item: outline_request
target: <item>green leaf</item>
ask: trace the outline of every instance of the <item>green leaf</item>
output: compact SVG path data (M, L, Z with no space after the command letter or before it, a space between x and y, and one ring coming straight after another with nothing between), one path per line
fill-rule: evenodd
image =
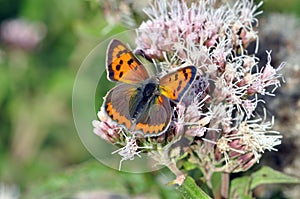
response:
M264 184L284 183L295 184L300 184L300 179L280 172L272 169L273 168L267 167L265 166L260 169L252 174L251 177L252 179L250 188L253 189L258 186Z
M185 170L185 171L189 171L197 168L197 165L188 161L185 161L183 164L183 166Z
M127 193L125 188L120 181L115 180L114 185L116 189L111 189L111 181L117 173L113 170L110 170L104 167L100 164L95 161L90 162L81 164L67 170L67 171L50 176L44 180L42 180L37 184L33 184L30 190L22 198L30 198L34 197L39 198L52 198L56 199L63 198L71 198L77 193L81 191L90 191L99 189L108 190L118 190L118 193Z
M245 177L235 178L235 179L231 181L230 192L230 198L234 199L235 198L246 198L244 199L252 198L251 195L250 189L251 177L247 176L243 176Z
M28 191L22 195L22 198L27 199L35 198L54 199L73 198L79 194L96 192L108 194L117 198L131 198L136 195L143 195L147 198L171 198L178 199L179 197L177 192L168 187L162 185L158 182L156 177L151 173L136 174L120 172L104 166L98 162L94 160L82 163L64 171L64 172L52 175L45 179L41 179L38 183L33 183Z
M285 174L268 167L267 168L266 166L253 173L249 176L246 176L234 179L231 183L230 194L230 198L252 198L251 195L252 195L251 190L252 190L258 186L264 184L286 183L291 183L289 184L296 183L300 184L300 179L295 177L289 176Z
M214 174L213 172L212 179L212 189L214 197L217 198L216 196L221 194L222 178L222 172L215 172Z
M191 177L187 176L184 182L181 186L178 187L178 189L182 196L187 199L200 199L198 198L205 199L211 199L211 197L206 194L195 182Z

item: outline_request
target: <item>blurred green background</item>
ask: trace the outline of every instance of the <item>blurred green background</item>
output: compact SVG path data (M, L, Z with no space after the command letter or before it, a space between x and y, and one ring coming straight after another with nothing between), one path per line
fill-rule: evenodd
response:
M120 174L101 165L90 155L82 144L77 134L72 117L72 89L76 74L83 60L98 43L112 35L128 29L113 19L108 22L104 10L106 3L93 0L0 0L0 17L1 29L0 54L0 183L9 186L16 185L20 193L41 194L45 193L44 188L50 192L67 183L75 185L67 191L75 194L80 185L79 180L89 180L93 182L99 182L93 176L103 175L103 181L111 181L110 185L96 185L99 189L106 187L114 187L110 190L122 190L115 187L116 181L126 194L154 192L156 197L163 198L178 197L177 194L155 186L159 180L159 174L147 174L141 175L127 174ZM266 0L263 7L266 12L273 11L300 13L300 7L297 0ZM95 168L76 173L62 174L58 180L52 180L51 176L81 165L88 161L93 161ZM64 175L70 176L74 174L74 179L65 182ZM91 177L86 179L81 176L85 173ZM35 192L36 187L41 189L40 193ZM153 180L152 175L158 176ZM141 187L133 187L137 184Z

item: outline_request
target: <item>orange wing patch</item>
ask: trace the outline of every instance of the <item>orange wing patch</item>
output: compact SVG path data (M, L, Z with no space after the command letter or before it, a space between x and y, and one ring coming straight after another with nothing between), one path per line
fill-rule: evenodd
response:
M137 123L135 129L137 131L141 130L145 136L147 134L153 135L157 135L164 130L165 126L166 126L165 123L163 123L159 125L152 125L141 123Z
M187 90L194 80L197 72L197 69L193 66L189 66L182 68L172 73L166 75L161 78L159 82L160 86L159 86L161 94L162 94L168 98L176 102L179 102Z
M119 124L123 125L128 129L132 128L131 127L131 121L124 116L122 115L113 107L111 102L108 102L105 108L107 113L111 118L111 119L115 121Z
M106 67L107 65L107 76L109 80L114 81L118 81L126 83L139 83L149 78L149 75L146 69L141 63L133 54L121 41L115 39L114 38L109 45L107 52Z

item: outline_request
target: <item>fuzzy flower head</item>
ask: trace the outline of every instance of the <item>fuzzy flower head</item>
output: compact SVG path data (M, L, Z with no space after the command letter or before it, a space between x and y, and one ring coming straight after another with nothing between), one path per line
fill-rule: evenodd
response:
M9 46L16 48L20 48L26 50L34 50L44 38L46 33L46 27L43 23L39 22L33 22L22 19L12 19L2 22L2 23L0 27L0 37L4 42L6 44Z
M254 5L252 1L239 1L232 7L225 5L216 8L214 5L215 1L211 0L207 1L199 1L189 4L175 0L173 1L155 1L151 8L145 9L145 13L149 16L150 20L143 22L137 30L137 48L143 49L148 56L158 59L162 59L165 51L181 60L194 64L200 67L204 64L216 64L220 67L224 66L226 59L232 55L233 51L243 50L247 47L249 43L257 39L257 35L252 26L256 21L255 16L260 13L256 11L259 6Z
M122 156L129 153L134 156L127 155L125 159L130 159L141 152L151 154L158 163L169 167L176 175L180 176L179 168L174 169L174 165L182 161L187 161L197 164L199 168L203 168L204 176L208 178L216 171L235 172L247 170L257 163L266 150L276 150L276 146L280 144L282 136L276 131L271 130L272 124L265 119L259 119L266 117L256 113L257 107L264 104L263 95L275 96L274 92L280 85L281 76L279 72L283 65L276 68L271 65L271 53L267 52L268 58L267 65L258 68L259 59L253 54L248 54L247 47L251 42L258 43L258 36L255 28L258 24L256 16L261 13L257 10L261 4L255 5L253 1L239 0L232 7L228 4L221 5L212 0L204 1L200 0L190 3L177 0L170 1L166 0L161 1L155 0L152 5L144 10L150 19L143 22L136 31L136 52L141 52L144 57L152 61L162 74L167 74L185 64L194 65L197 69L197 75L191 86L186 92L182 100L178 103L171 102L172 112L172 119L166 132L160 136L148 138L134 135L126 129L124 131L126 139L117 131L120 127L106 117L99 116L101 121L94 122L95 133L112 143L120 144L124 147L117 152ZM182 158L183 154L188 154L186 158Z

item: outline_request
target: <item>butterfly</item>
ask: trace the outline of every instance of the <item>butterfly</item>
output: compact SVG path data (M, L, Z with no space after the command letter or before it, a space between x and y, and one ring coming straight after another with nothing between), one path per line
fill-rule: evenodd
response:
M172 114L172 109L170 104L170 100L176 103L180 102L185 93L194 80L197 73L196 67L192 66L183 67L160 78L151 76L148 72L146 68L137 58L129 48L119 40L113 39L108 46L106 58L106 68L108 80L120 83L109 91L104 98L103 106L106 113L109 117L119 125L126 127L130 132L142 134L144 137L159 136L167 130L171 122Z

